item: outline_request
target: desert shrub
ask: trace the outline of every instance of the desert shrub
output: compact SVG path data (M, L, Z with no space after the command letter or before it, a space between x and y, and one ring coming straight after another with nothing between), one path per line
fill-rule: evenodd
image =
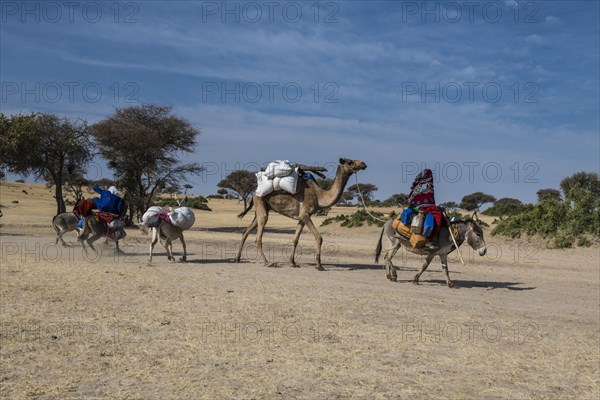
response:
M347 215L345 214L341 214L335 217L331 217L326 219L322 222L321 226L329 225L333 222L341 222L341 226L350 228L364 226L362 225L366 224L370 226L374 225L379 227L383 226L387 218L383 213L377 212L371 212L372 216L364 210L359 210L353 214ZM373 218L374 215L377 219Z
M206 200L202 195L197 197L189 197L187 201L187 206L191 208L207 211L212 211L208 205ZM178 208L179 201L173 198L159 198L161 197L155 199L154 204L163 207L167 207Z
M529 209L518 214L499 221L492 231L492 235L500 234L514 238L519 237L521 233L526 233L529 235L541 235L542 237L555 236L558 232L560 227L564 225L565 221L568 217L568 207L566 203L553 200L547 200L533 206Z
M530 204L520 204L505 202L497 202L492 206L481 213L489 216L498 216L496 217L505 216L511 216L515 215L531 210L534 206Z
M23 179L19 179L14 182L21 183L25 183L25 180Z
M561 201L554 199L548 199L527 208L518 214L500 220L492 231L492 235L500 234L514 238L518 237L523 233L530 235L539 235L545 238L553 238L553 245L557 248L570 248L576 240L584 246L592 243L584 236L590 234L594 237L600 237L600 204L592 199L588 192L583 191L579 193L572 191L571 201Z
M593 244L592 243L587 237L583 236L582 236L578 238L577 242L577 246L582 247L589 247Z
M567 235L563 233L559 233L554 239L554 247L559 249L566 248L571 248L572 246L572 238Z

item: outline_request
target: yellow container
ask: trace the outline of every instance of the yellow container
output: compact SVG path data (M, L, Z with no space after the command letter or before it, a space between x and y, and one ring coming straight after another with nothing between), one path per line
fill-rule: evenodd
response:
M424 246L427 241L427 237L420 234L413 234L410 238L410 242L413 248L416 249Z

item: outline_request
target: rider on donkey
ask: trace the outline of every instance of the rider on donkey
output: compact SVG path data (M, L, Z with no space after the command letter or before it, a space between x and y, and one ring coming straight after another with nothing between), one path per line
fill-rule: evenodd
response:
M443 217L443 211L435 204L433 176L431 169L425 169L416 176L412 185L408 199L409 207L413 209L433 216L435 221L435 228L433 232L428 238L428 240L424 247L424 250L433 250L437 249L437 245L432 242L432 239L437 237L442 225Z

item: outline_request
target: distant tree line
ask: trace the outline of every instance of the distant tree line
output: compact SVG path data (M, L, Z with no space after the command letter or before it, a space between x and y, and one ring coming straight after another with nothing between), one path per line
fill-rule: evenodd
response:
M129 207L127 220L130 224L135 218L139 219L144 211L153 203L155 195L162 192L168 193L181 190L181 184L187 192L192 185L184 184L189 176L199 174L203 169L197 162L186 163L180 162L183 154L189 154L194 151L199 130L186 120L175 115L171 106L146 104L117 109L108 117L91 125L81 119L70 120L48 113L19 114L10 116L0 113L0 168L21 175L33 175L36 180L43 180L55 188L56 214L66 211L64 190L71 192L76 200L83 198L85 188L98 183L105 187L113 183L118 187ZM91 182L85 178L90 163L96 155L105 159L114 176L113 180Z

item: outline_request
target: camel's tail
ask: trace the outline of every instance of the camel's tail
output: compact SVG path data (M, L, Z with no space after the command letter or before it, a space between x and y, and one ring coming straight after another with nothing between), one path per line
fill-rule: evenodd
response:
M252 209L253 205L253 198L251 198L249 203L245 210L237 216L237 217L241 219Z
M381 232L377 245L375 253L375 263L377 263L379 262L379 258L382 250L382 240L385 229L385 226L384 226L381 231Z

